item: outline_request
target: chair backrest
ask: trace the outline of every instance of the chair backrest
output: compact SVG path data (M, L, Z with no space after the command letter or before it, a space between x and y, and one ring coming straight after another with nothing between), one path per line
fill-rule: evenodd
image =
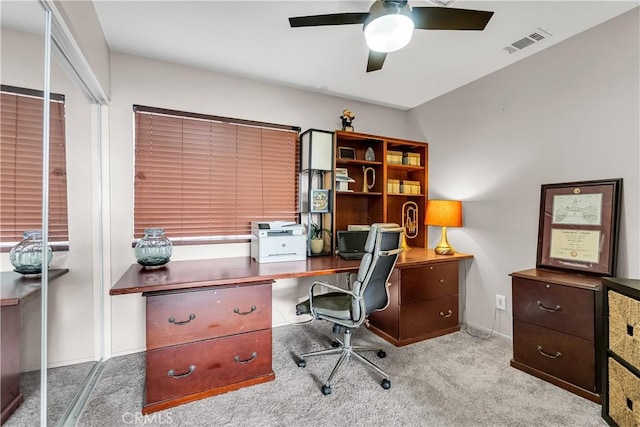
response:
M376 223L371 226L365 246L365 254L362 259L356 279L351 288L361 299L353 301L352 310L352 318L357 324L361 324L371 312L384 309L389 304L389 296L387 286L389 279L397 260L398 256L402 251L401 240L403 229L396 224L390 223Z

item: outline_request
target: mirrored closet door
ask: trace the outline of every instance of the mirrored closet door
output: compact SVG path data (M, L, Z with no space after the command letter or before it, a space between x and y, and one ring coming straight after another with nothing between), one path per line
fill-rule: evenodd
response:
M2 67L0 76L3 87L3 97L13 97L30 105L37 99L44 106L43 92L47 87L50 94L47 189L41 197L48 200L48 237L54 254L48 268L63 273L46 281L46 292L37 292L19 303L19 356L20 390L24 401L7 419L4 425L39 425L43 416L47 425L55 425L73 417L83 390L89 386L102 359L102 286L100 180L100 105L103 99L98 99L81 77L87 74L67 59L76 53L67 51L74 43L65 43L64 24L51 1L6 1L1 2L2 32ZM16 242L4 242L0 265L4 279L6 274L16 275L9 260L8 247ZM50 16L53 35L49 44L50 53L49 80L45 81L47 55L46 16ZM20 181L16 184L2 171L2 192L13 185L20 193ZM21 129L20 132L38 132L42 139L42 124L32 129ZM3 396L5 391L5 356L3 352ZM29 157L38 157L42 165L43 149ZM2 121L9 116L3 110ZM17 137L18 149L23 140ZM42 107L40 115L48 113Z

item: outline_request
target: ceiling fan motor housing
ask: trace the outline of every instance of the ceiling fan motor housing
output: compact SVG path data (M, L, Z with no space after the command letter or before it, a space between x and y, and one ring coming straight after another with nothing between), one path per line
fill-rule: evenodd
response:
M364 23L364 28L365 38L370 49L378 52L385 53L391 52L400 49L408 44L411 39L414 27L411 11L407 1L383 0L379 0L374 2L369 11L369 15Z

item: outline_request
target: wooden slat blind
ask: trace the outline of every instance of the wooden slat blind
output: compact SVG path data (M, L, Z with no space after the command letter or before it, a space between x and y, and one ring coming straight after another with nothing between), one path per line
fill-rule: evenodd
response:
M40 97L7 92L4 86L0 98L0 173L1 177L0 196L0 241L5 249L22 240L23 231L42 229L42 139L43 99ZM67 203L67 188L64 101L51 101L50 120L49 237L51 243L68 241ZM25 92L35 92L24 89Z
M250 222L261 220L297 220L297 143L298 133L294 131L218 121L211 119L182 116L177 111L170 114L157 113L138 106L135 110L135 180L134 203L134 238L142 237L145 228L160 227L165 229L165 234L175 243L184 243L246 240L250 237Z

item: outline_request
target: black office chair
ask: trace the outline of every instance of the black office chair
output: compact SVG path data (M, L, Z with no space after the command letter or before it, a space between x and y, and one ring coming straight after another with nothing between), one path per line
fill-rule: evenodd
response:
M317 281L312 284L309 290L309 299L296 305L296 315L309 314L314 317L310 321L321 319L334 323L334 333L344 332L344 341L336 339L332 348L301 354L297 365L304 368L308 357L333 354L342 354L321 390L324 395L331 394L331 382L338 369L352 357L365 366L383 376L381 386L387 390L391 386L389 375L358 353L364 351L377 351L377 355L382 358L387 356L381 347L351 346L351 329L357 328L365 322L370 313L386 308L389 302L388 281L401 249L401 238L403 230L396 224L388 224L376 223L371 226L365 246L365 252L357 274L350 275L347 290L325 282ZM318 286L329 288L332 292L317 295L315 291Z

